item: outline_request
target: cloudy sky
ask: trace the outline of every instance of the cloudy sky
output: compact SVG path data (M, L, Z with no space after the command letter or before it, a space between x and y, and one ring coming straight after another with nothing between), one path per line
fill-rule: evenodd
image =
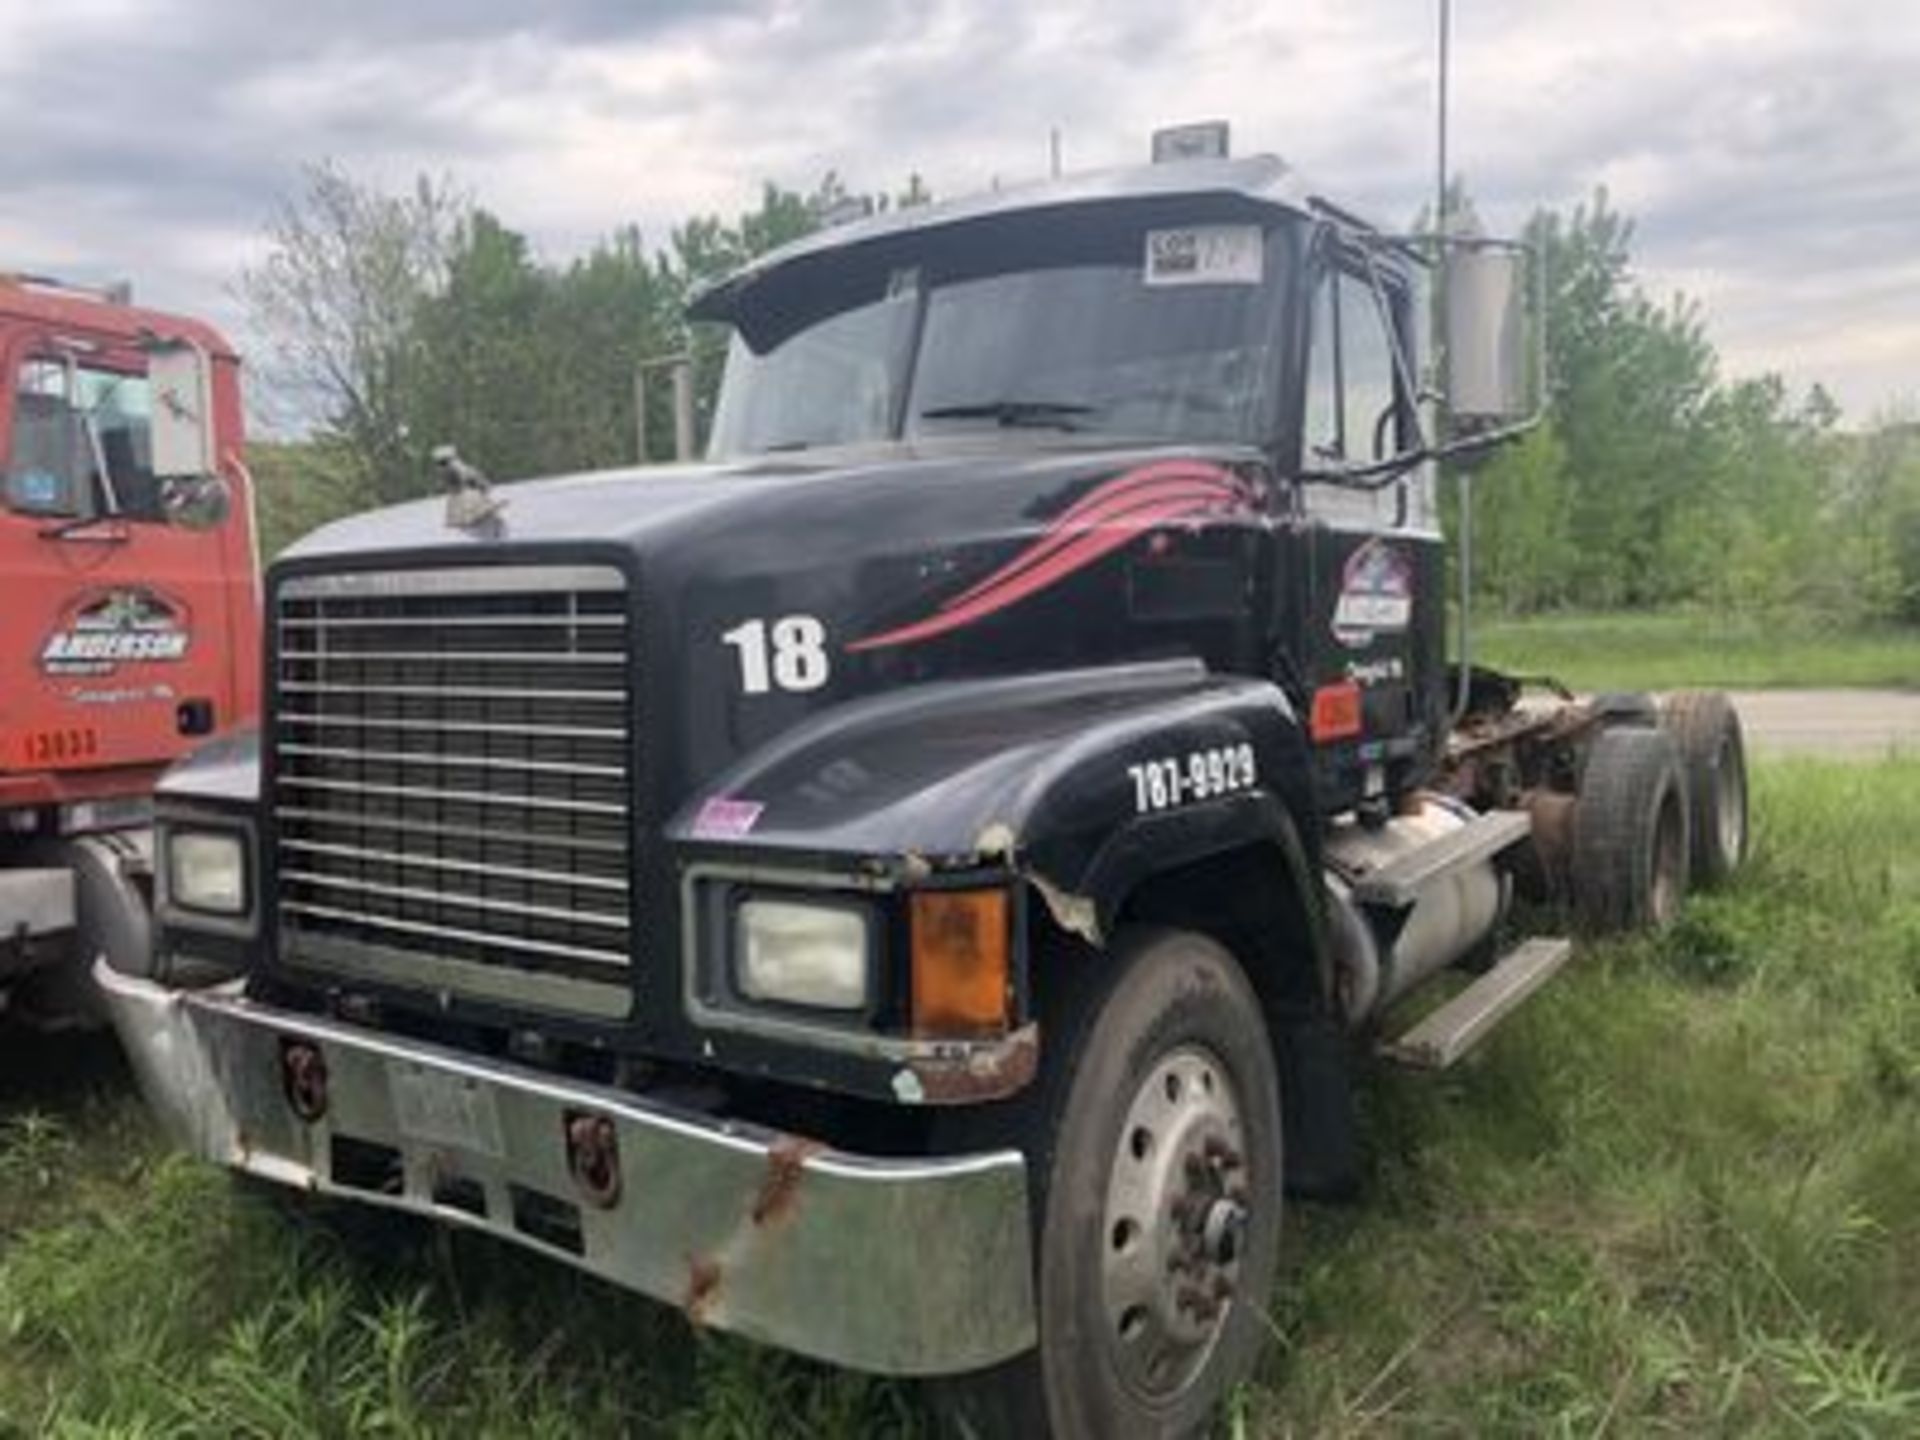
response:
M1434 0L1306 0L1176 5L1144 0L612 0L518 5L488 0L0 0L0 266L133 278L147 301L207 313L246 338L230 281L260 249L260 226L303 162L330 156L364 177L395 185L422 170L453 176L555 258L630 220L659 237L678 216L750 205L763 178L807 189L831 166L858 188L895 188L916 171L943 197L1044 172L1049 129L1060 127L1070 169L1135 161L1155 124L1219 115L1233 122L1236 150L1277 150L1328 192L1386 220L1410 218L1431 188ZM1920 2L1900 0L1456 0L1453 154L1495 228L1516 224L1534 203L1568 204L1602 183L1638 222L1640 277L1658 293L1680 288L1702 300L1728 369L1827 382L1855 421L1920 396Z

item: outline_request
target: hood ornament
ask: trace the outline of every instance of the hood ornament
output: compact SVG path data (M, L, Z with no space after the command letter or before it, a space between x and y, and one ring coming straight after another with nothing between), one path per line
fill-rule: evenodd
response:
M448 527L486 538L495 538L504 531L501 515L505 502L493 497L491 483L483 472L460 457L454 445L443 444L433 448L430 459L439 472L446 495L445 522Z

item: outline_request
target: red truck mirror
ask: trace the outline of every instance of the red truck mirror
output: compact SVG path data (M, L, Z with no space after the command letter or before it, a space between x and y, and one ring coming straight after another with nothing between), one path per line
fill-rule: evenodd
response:
M159 343L149 348L149 380L152 398L150 428L153 475L162 484L162 502L169 520L188 529L210 529L224 522L231 509L231 489L220 473L213 411L211 358L199 344L179 341Z
M211 362L204 349L189 342L164 342L149 349L149 377L152 399L151 428L152 471L159 480L196 479L219 472L213 418Z

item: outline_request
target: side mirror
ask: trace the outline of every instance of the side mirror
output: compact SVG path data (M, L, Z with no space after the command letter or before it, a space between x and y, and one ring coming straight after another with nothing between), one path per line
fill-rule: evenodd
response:
M1445 243L1443 312L1447 407L1454 436L1472 436L1527 423L1536 418L1543 403L1541 310L1529 280L1534 268L1530 252L1512 242L1450 237Z
M690 352L666 355L641 361L635 372L636 440L638 464L645 465L649 462L649 443L647 434L648 378L650 373L667 372L671 387L675 463L686 463L695 459L695 421L692 358Z
M211 360L203 348L189 342L162 342L149 348L149 381L152 399L150 424L152 472L160 481L197 480L216 475L219 468L213 414Z
M174 478L161 481L161 504L168 521L185 529L198 531L216 528L225 522L232 510L232 492L228 481L221 475L203 475L189 478Z

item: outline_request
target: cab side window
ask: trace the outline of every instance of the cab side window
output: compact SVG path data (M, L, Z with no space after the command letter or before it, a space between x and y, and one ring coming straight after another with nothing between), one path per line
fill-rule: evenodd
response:
M1388 458L1399 452L1398 408L1392 341L1373 287L1366 279L1342 271L1338 277L1341 324L1344 426L1349 459L1364 462Z
M12 444L5 477L4 496L8 508L20 513L62 518L85 518L95 513L84 421L74 402L70 371L63 362L47 359L29 359L21 365L13 391Z
M146 377L46 356L29 358L21 365L12 388L12 442L0 495L8 509L24 514L79 519L114 514L137 520L164 520L159 486L152 472L149 386Z
M1309 365L1303 417L1303 460L1308 466L1336 464L1362 465L1399 454L1405 443L1404 421L1407 401L1399 382L1388 318L1369 279L1363 274L1339 268L1321 279L1312 301Z
M1308 377L1303 422L1303 448L1305 463L1312 465L1339 461L1343 455L1339 336L1334 284L1324 280L1315 289L1312 304Z

